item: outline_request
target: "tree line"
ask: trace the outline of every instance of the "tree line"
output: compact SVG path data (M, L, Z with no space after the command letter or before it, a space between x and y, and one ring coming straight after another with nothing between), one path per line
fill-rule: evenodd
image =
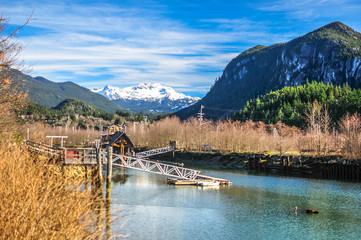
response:
M279 90L268 93L253 100L248 101L244 107L238 112L233 115L233 120L245 121L247 120L262 121L268 124L273 124L280 121L290 126L294 126L304 128L306 127L306 121L305 121L307 113L314 103L322 106L327 109L330 116L331 124L335 126L346 113L352 114L361 110L361 89L353 89L347 84L340 86L313 81L309 83L307 80L307 84L289 87L285 87Z
M116 125L131 121L140 122L145 120L143 114L139 113L132 113L128 111L117 110L115 113L109 113L101 109L95 107L76 99L67 99L57 106L53 108L49 108L35 103L26 102L24 107L19 109L16 111L19 118L31 119L32 122L41 121L45 121L52 124L56 123L56 125L66 125L63 121L71 121L73 125L86 129L91 125L94 125L94 119L102 120L102 124L106 124L110 125L114 124ZM151 120L156 119L156 115L148 118Z

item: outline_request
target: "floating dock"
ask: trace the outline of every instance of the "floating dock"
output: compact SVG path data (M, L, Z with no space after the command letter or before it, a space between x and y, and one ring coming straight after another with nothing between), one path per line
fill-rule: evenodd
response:
M168 184L177 185L194 185L203 186L212 185L209 183L218 182L219 184L220 185L231 185L231 183L229 180L218 178L202 175L198 175L198 176L196 179L192 180L186 179L168 178Z

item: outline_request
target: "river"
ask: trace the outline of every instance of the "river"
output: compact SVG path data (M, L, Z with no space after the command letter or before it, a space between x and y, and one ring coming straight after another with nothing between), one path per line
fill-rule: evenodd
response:
M361 184L357 183L268 175L261 175L246 171L236 170L206 169L198 166L197 169L203 170L201 174L227 179L232 182L232 186L222 186L218 188L167 185L167 177L128 169L122 171L117 167L114 172L119 174L113 178L112 189L111 211L113 220L112 231L116 239L123 239L120 234L130 235L125 239L151 239L167 240L190 239L323 239L361 239ZM302 212L307 208L318 210L320 214L306 214ZM298 208L297 215L292 211L297 204Z

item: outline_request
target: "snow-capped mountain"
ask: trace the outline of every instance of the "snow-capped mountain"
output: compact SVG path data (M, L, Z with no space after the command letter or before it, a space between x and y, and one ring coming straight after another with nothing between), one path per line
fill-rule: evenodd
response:
M136 111L142 111L165 112L171 112L179 110L189 106L195 103L200 100L200 98L187 96L181 93L174 90L173 88L164 86L158 83L142 83L138 85L133 87L121 88L115 87L108 85L102 88L97 88L89 89L93 92L103 95L108 99L113 101L123 108Z

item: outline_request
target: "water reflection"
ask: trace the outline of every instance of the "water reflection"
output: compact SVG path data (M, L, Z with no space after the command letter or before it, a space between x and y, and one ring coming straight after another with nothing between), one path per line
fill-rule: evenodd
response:
M247 175L242 172L224 170L204 170L204 174L232 180L233 185L228 187L223 186L216 188L203 188L195 186L179 186L167 185L166 177L132 170L124 170L125 181L113 187L112 194L112 214L120 218L112 223L114 233L125 231L131 235L128 239L300 239L357 239L361 234L359 223L361 222L361 210L360 185L353 183L284 177ZM304 214L306 208L312 208L320 211L320 214ZM115 230L122 223L124 214L128 220L123 230ZM294 211L295 206L299 207L296 215Z
M105 209L106 219L105 217L106 225L106 238L107 240L111 239L112 234L111 225L111 205L109 199L107 199L107 200L104 205L105 205Z

